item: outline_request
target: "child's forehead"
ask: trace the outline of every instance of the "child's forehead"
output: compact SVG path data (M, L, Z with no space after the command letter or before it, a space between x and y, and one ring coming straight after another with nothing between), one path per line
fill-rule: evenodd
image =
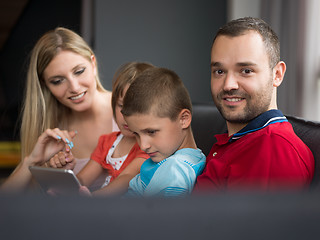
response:
M129 125L130 123L136 126L140 126L144 128L146 128L158 125L162 123L168 122L172 122L172 120L168 117L161 117L156 114L155 114L151 112L147 113L136 113L129 116L124 116L125 118L128 122Z
M139 113L139 112L131 114L130 116L125 116L126 118L137 119L145 119L147 121L152 121L157 120L162 118L158 116L158 115L153 112L149 111L150 112L143 113Z

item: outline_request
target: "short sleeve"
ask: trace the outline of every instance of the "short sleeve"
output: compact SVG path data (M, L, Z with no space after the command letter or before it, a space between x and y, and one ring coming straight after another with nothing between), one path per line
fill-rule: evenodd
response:
M196 174L193 168L186 162L182 160L174 158L175 159L170 159L166 161L158 168L153 177L148 185L145 190L145 196L155 196L159 195L160 196L169 197L184 196L190 194L193 188L196 178Z

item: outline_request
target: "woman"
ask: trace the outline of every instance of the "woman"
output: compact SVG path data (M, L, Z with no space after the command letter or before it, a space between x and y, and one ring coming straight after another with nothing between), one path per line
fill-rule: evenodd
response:
M111 92L104 89L99 79L97 61L93 52L86 42L77 34L69 29L59 27L44 34L38 41L32 51L27 77L26 91L23 108L21 131L21 142L22 160L13 173L7 180L2 187L9 188L19 188L19 178L25 179L18 173L26 166L23 163L26 157L30 155L40 135L48 129L58 128L65 130L78 132L72 141L72 153L76 159L75 173L79 172L89 159L98 142L99 135L110 133L113 129L113 121L111 103Z

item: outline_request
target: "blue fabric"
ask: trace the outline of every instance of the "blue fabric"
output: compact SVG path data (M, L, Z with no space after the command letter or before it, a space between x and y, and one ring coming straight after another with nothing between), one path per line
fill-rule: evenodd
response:
M184 196L191 193L196 180L197 176L201 174L205 166L206 158L200 149L185 148L177 151L171 156L158 163L154 162L150 158L145 161L141 167L140 173L130 181L127 196L162 196L167 197Z
M251 121L242 129L238 132L233 135L229 140L229 142L235 141L236 140L246 135L246 134L254 132L266 127L271 124L279 122L288 122L288 121L281 111L273 109L263 113Z

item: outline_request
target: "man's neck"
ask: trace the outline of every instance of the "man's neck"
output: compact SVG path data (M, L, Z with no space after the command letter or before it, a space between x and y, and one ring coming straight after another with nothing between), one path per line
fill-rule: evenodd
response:
M226 123L227 125L228 132L228 136L230 136L236 133L246 126L249 123L231 123L227 121Z
M234 134L238 132L249 124L252 120L246 123L234 123L226 121L228 132L228 136L232 136ZM271 110L277 110L277 108L276 107L272 108L271 107L265 112L264 113L265 113ZM261 115L262 114L263 114L262 112L261 114L257 116L257 117Z

